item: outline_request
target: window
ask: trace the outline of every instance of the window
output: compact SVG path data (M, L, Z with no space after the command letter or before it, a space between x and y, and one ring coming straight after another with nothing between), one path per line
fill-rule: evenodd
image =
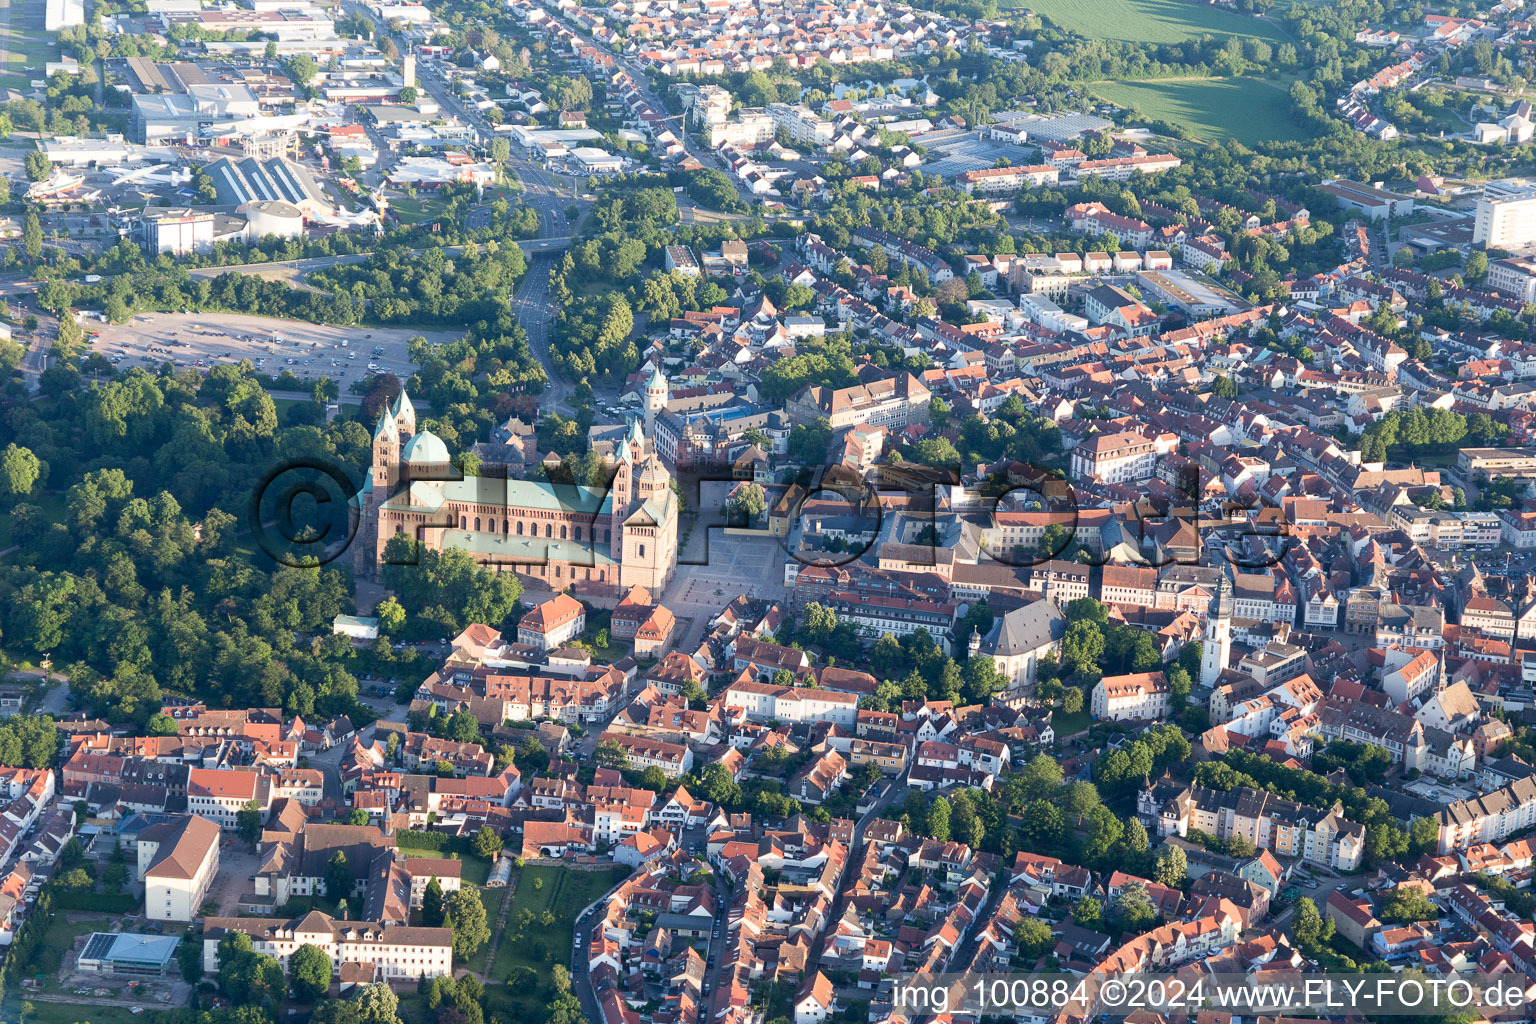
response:
M646 546L642 543L638 545L638 557L644 558L646 555Z
M517 535L522 536L524 535L524 523L520 520L517 525Z
M545 538L552 538L553 532L552 524L546 523L545 526Z
M477 516L474 520L474 530L478 533L481 529L481 519Z

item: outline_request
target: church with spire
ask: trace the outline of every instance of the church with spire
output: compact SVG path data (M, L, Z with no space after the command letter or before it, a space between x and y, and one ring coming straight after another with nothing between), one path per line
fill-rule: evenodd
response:
M417 431L415 408L404 390L381 414L373 434L370 473L354 500L360 518L354 546L354 570L363 576L377 570L392 539L401 535L421 542L427 550L462 549L488 568L516 572L532 583L556 591L572 588L595 595L620 594L637 585L658 593L676 573L679 507L670 476L637 418L613 449L608 488L488 476L462 477L452 465L447 445L431 431Z

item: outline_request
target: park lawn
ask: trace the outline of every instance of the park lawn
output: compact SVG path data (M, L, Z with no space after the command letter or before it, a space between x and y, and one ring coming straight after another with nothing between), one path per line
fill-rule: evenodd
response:
M1288 39L1281 27L1273 22L1186 0L1015 0L1015 6L1027 7L1064 29L1091 38L1159 44L1184 42L1207 34L1220 38L1231 37L1264 39L1274 43Z
M631 653L623 646L613 642L610 634L608 646L599 646L596 641L597 634L604 630L611 630L611 610L597 609L587 614L585 629L580 639L590 652L594 661L610 664L621 659Z
M1074 735L1086 729L1090 723L1090 715L1086 710L1070 714L1062 710L1058 709L1052 712L1052 729L1059 738Z
M475 855L469 854L457 858L461 864L461 884L479 887L485 886L492 866L490 861ZM449 855L423 850L407 853L407 859L444 859Z
M1184 125L1194 136L1207 141L1220 141L1229 138L1248 144L1266 141L1297 141L1316 137L1314 132L1292 119L1288 84L1283 86L1255 78L1203 78L1162 80L1098 82L1088 88L1104 101L1134 109L1144 116Z
M170 1011L154 1010L146 1006L142 1014L134 1015L129 1007L119 1006L84 1005L33 1000L34 1012L27 1017L28 1024L154 1024L168 1016ZM19 1008L21 999L18 995L14 1004ZM18 1018L7 1015L4 1019L11 1020Z
M99 931L111 931L118 919L110 915L83 917L75 921L66 920L72 915L80 916L78 912L58 910L44 934L42 945L63 952L70 950L74 941L77 937Z
M447 205L444 200L415 198L401 196L389 199L389 207L401 224L411 225L432 219L440 215Z
M539 974L540 989L551 983L550 967L555 963L570 964L575 916L630 874L629 868L616 867L606 871L577 871L561 866L527 865L520 871L508 913L508 919L492 969L491 979L504 983L515 966L529 966ZM517 936L518 916L526 908L538 918L547 908L555 915L555 923L547 928L535 922L527 935Z

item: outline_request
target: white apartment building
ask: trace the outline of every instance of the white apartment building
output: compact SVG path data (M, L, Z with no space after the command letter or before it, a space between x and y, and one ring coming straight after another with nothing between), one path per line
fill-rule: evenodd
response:
M820 147L830 145L833 140L834 130L832 123L813 112L810 108L800 104L773 103L766 106L766 113L775 121L777 126L784 128L790 139L797 143Z
M1102 677L1092 692L1090 709L1095 717L1118 720L1156 720L1168 716L1170 704L1170 687L1162 671Z
M784 687L749 681L732 684L724 693L726 708L744 710L748 718L758 721L812 722L827 721L850 730L856 729L858 698L856 694L806 687Z
M749 149L775 140L778 121L761 109L745 109L740 111L736 120L723 120L718 123L712 123L709 128L709 143L716 148L729 145L739 149Z
M450 975L452 970L452 929L388 925L381 922L338 921L319 911L312 911L300 918L279 923L267 918L206 918L204 929L204 971L218 971L218 941L228 932L242 932L250 936L254 952L275 956L287 972L289 956L302 945L314 944L329 956L333 964L357 963L372 967L375 981L393 982Z
M324 775L319 769L288 769L279 772L275 778L269 781L272 799L290 798L310 809L317 806L324 800Z
M152 920L190 921L199 914L211 883L218 873L221 830L217 824L197 814L153 825L138 833L136 875L145 885L145 918Z
M1005 193L1018 191L1028 186L1038 187L1059 182L1059 169L1049 165L1022 165L1009 167L985 168L963 172L956 177L956 182L961 189L971 194Z
M1517 249L1529 246L1536 241L1536 187L1521 181L1506 180L1489 182L1477 203L1472 241L1488 249Z
M614 741L625 753L630 767L641 770L654 766L659 768L671 779L691 770L694 760L692 751L687 746L644 737L605 731L600 738L600 742Z
M423 903L425 891L432 878L436 877L444 894L459 890L462 882L462 861L448 858L424 858L412 857L403 861L411 878L410 907L419 909Z
M1536 777L1529 777L1469 800L1457 801L1447 806L1438 816L1439 832L1439 852L1443 854L1480 844L1501 842L1513 833L1536 826Z
M1512 296L1522 302L1536 302L1536 260L1528 257L1513 257L1505 259L1490 261L1486 283L1491 290Z
M202 816L226 829L236 829L238 812L254 799L264 818L272 802L269 776L253 771L193 768L189 771L188 786L188 813Z
M1096 435L1082 442L1072 452L1072 475L1078 478L1093 476L1107 483L1122 483L1149 479L1154 475L1156 467L1156 450L1153 442L1137 433L1127 431Z
M1070 330L1085 331L1090 327L1087 318L1079 314L1071 313L1066 311L1045 294L1033 293L1025 293L1018 297L1018 306L1032 323L1051 331L1062 333Z

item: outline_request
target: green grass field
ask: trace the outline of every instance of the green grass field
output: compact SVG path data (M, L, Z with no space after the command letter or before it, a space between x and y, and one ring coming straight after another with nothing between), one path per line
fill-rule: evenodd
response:
M148 1008L141 1014L135 1016L127 1006L80 1005L37 1000L33 1002L34 1012L26 1017L28 1024L151 1024L169 1015L165 1012ZM15 1002L18 1009L23 999L16 997Z
M1277 24L1186 0L1016 0L1016 6L1027 7L1064 29L1087 37L1157 44L1181 42L1208 34L1218 37L1262 38L1276 43L1288 38Z
M1100 82L1088 87L1102 100L1138 110L1142 115L1184 125L1201 140L1216 141L1232 138L1250 144L1262 141L1289 141L1310 139L1315 135L1291 119L1288 87L1249 78Z
M555 963L571 963L574 917L629 874L629 868L617 867L607 871L577 871L558 866L530 865L520 870L507 919L488 982L504 983L515 967L528 966L538 974L539 983L536 992L513 993L503 984L488 989L498 1005L486 1010L514 1010L526 1015L521 1019L536 1020L547 999L543 991L552 983L551 967ZM518 918L525 908L534 915L534 923L523 929ZM538 921L546 909L554 915L554 924L546 926ZM516 1019L503 1013L502 1020Z
M1091 721L1090 714L1086 711L1080 711L1069 714L1062 710L1058 709L1052 712L1052 728L1058 737L1064 737L1073 735L1086 729Z
M487 882L492 864L486 859L472 855L459 857L461 864L461 883L482 888ZM413 851L406 854L407 859L440 859L446 855L428 851Z
M45 62L58 59L58 48L54 35L44 30L45 0L0 0L0 87L26 88L31 80L43 78Z

